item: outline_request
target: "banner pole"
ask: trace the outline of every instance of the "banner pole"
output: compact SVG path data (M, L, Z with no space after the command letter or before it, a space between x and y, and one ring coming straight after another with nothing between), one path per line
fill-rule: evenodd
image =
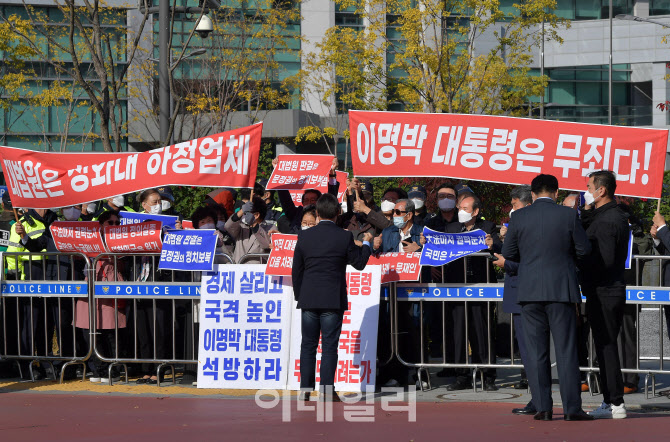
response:
M656 211L659 212L660 212L661 206L661 198L659 198L657 202L657 207Z

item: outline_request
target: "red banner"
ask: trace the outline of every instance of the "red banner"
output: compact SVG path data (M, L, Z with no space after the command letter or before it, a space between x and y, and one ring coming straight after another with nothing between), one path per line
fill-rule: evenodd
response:
M101 253L105 252L105 247L103 243L100 231L100 224L96 221L57 221L51 224L50 229L56 248L59 252L68 253L79 252L85 254L90 257L94 257Z
M275 166L266 186L266 190L293 190L318 189L323 192L327 191L329 173L333 163L334 156L330 155L279 155L277 165Z
M141 153L61 153L39 152L8 147L0 147L0 158L14 207L37 208L62 207L99 200L148 188L168 185L254 187L260 149L262 122L254 125Z
M368 261L368 265L381 265L382 277L381 282L384 283L400 281L419 281L421 267L419 263L421 254L419 251L414 253L391 253L372 255Z
M352 134L352 161L355 175L369 177L444 177L516 184L528 184L540 173L551 174L557 177L561 188L582 191L586 189L586 175L591 171L605 169L614 171L617 176L617 195L660 198L661 194L668 138L668 131L664 129L598 125L496 116L449 114L432 114L350 111L350 126Z
M195 229L191 220L182 220L182 228L185 229Z
M341 204L345 199L345 195L347 188L347 181L349 174L348 172L336 171L336 178L339 185L337 198Z
M157 221L149 221L144 223L113 226L104 226L104 233L105 242L109 251L113 253L131 252L154 253L160 253L162 248L161 233L162 223Z
M297 242L297 235L276 233L272 235L272 247L266 268L266 275L291 276L295 246Z

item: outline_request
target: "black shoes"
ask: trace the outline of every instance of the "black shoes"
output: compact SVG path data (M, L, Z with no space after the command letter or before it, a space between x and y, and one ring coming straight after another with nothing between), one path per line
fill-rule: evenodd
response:
M594 416L592 416L586 413L582 410L581 409L578 413L572 414L564 414L564 420L567 421L591 421L595 419Z
M456 391L470 389L472 388L472 384L470 382L461 380L457 380L457 381L451 384L447 385L446 389L448 390L446 391Z
M298 401L307 402L311 401L310 400L311 392L309 391L300 391L298 394Z
M534 415L538 412L537 411L530 401L524 408L517 408L512 410L512 413L518 415Z
M525 379L523 379L518 382L514 384L513 388L519 390L527 390L528 388L528 381Z
M491 379L485 379L484 384L484 391L490 392L492 391L496 391L499 389L498 388L495 384L495 380Z
M541 412L537 412L534 416L534 420L547 421L551 421L553 416L553 412L551 411L539 411Z

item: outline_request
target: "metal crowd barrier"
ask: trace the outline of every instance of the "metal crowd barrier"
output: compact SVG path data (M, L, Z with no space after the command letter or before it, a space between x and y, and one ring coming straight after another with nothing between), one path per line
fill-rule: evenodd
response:
M114 274L123 274L124 280L101 281L93 280L91 299L100 300L113 299L115 312L119 311L119 300L133 300L125 308L127 320L125 330L119 327L119 314L114 315L114 354L104 354L98 339L100 331L96 329L96 315L91 314L91 329L96 331L93 338L94 356L101 361L108 364L110 386L113 380L112 371L116 365L124 366L126 383L128 379L127 364L157 364L156 373L159 387L163 369L169 367L172 371L172 384L176 383L175 364L197 365L198 337L197 327L202 271L190 271L157 270L160 254L105 254L98 255L93 262L94 269L104 265L113 266ZM216 254L215 263L233 263L232 257L225 254ZM153 374L153 369L144 369L145 374ZM91 313L95 309L91 304ZM120 346L120 341L127 345Z
M2 312L2 358L16 361L22 378L24 366L19 361L28 361L28 368L31 380L35 380L33 365L44 364L50 368L52 377L56 378L55 362L62 362L61 381L65 373L65 369L70 365L84 365L93 352L92 345L84 343L84 329L76 328L77 315L76 302L90 297L90 287L85 280L87 269L91 267L88 257L80 253L14 253L3 252L2 257L2 284L0 294L0 305ZM18 263L12 270L8 270L8 264L11 260Z
M523 369L521 361L514 357L514 336L513 315L504 313L510 317L509 338L509 363L499 363L494 349L498 340L492 338L492 330L497 324L495 317L503 313L496 305L502 301L504 283L468 283L468 274L467 261L464 260L464 283L457 284L441 283L399 283L391 285L391 304L397 306L393 315L392 331L395 355L402 364L408 367L416 368L419 380L423 380L423 373L430 389L430 377L428 370L432 368L461 368L472 369L473 391L477 391L476 379L479 373L483 388L485 369ZM661 267L664 261L670 261L669 256L637 255L633 257L636 285L627 287L627 304L644 305L655 305L658 309L658 355L644 356L640 355L640 329L639 324L640 308L635 309L635 326L636 360L635 367L622 368L623 373L645 374L645 395L649 397L649 381L651 381L652 395L655 395L655 374L670 374L664 362L670 358L664 356L663 346L664 338L664 305L670 308L670 287L662 287L663 273ZM446 337L448 324L445 312L447 305L455 302L463 303L465 346L465 363L448 362ZM486 312L487 360L480 362L470 362L469 310L473 303L486 303ZM425 351L428 340L423 324L426 302L433 304L439 302L441 307L442 341L440 361L432 361L426 357ZM418 304L418 330L406 330L401 327L398 316L401 302L412 302ZM595 394L598 386L592 383L599 368L594 363L595 350L592 333L588 335L588 365L579 368L586 373L591 394ZM419 335L420 348L418 360L410 360L407 354L402 353L399 336L413 333ZM657 278L658 285L641 285L643 278L642 270L646 262L649 273L655 274L651 279ZM641 361L653 361L659 364L652 368L640 367ZM478 253L469 256L476 257L487 257L489 253ZM487 281L490 276L490 266L487 265ZM651 260L656 268L648 265ZM444 278L444 266L441 272ZM647 275L646 282L651 278ZM423 383L419 383L423 390Z

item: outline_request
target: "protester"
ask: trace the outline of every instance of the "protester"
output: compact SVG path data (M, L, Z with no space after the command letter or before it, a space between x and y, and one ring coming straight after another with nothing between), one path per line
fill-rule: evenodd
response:
M620 209L615 201L616 179L614 173L607 171L597 171L590 174L586 192L584 196L587 205L582 212L582 222L591 243L592 253L584 261L580 267L580 274L582 291L586 297L586 310L591 326L600 372L600 385L603 395L603 401L600 407L589 414L596 418L626 418L626 410L623 397L624 390L617 341L622 325L626 296L624 272L628 249L629 235L628 215Z
M225 254L232 257L234 248L234 244L232 238L225 230L225 221L223 224L224 229L220 229L219 225L217 212L212 208L208 206L204 206L197 209L192 216L192 221L194 229L216 229L217 233L216 254Z
M670 255L670 231L667 227L665 217L656 211L653 219L653 223L650 233L657 248L662 255ZM670 260L665 260L662 265L663 279L663 286L670 286ZM664 305L664 311L668 335L670 338L670 305Z
M0 246L0 252L3 252L7 250L7 246L5 242L9 240L11 226L16 222L10 197L9 193L7 190L2 196L2 211L0 214L0 236L4 242Z
M250 254L267 253L270 247L272 231L277 231L276 227L264 221L267 208L264 201L259 197L254 197L253 200L247 202L241 208L226 221L225 229L235 241L233 256L234 263L240 263L243 256ZM246 263L260 263L260 258L252 258Z
M302 213L301 224L301 229L303 231L316 226L318 222L318 215L316 210L316 206L310 206L305 206Z
M369 258L371 234L366 235L363 248L356 246L350 233L338 228L335 223L339 209L337 198L327 193L317 200L316 210L321 221L317 226L301 232L298 236L293 262L292 277L295 298L301 311L302 335L300 358L300 400L307 401L315 387L316 355L320 334L322 339L322 355L320 367L320 386L326 400L339 401L339 396L334 391L334 378L337 368L339 339L344 313L348 308L346 284L346 266L351 265L358 270L363 270Z
M266 204L267 210L265 220L276 223L283 216L283 210L280 204L275 201L275 190L266 190L268 180L264 178L259 180L255 187L255 194L261 197Z
M451 310L452 318L454 342L454 355L456 363L467 363L468 344L472 349L472 362L477 363L495 363L495 336L493 330L489 330L488 317L496 317L492 307L485 302L468 302L467 308L468 322L468 343L465 336L466 324L465 319L466 307L464 302L454 302ZM458 223L450 223L447 227L447 233L461 233L480 229L487 234L486 239L489 249L493 252L500 252L501 246L495 223L481 218L481 200L463 190L458 207ZM491 262L485 257L468 256L450 263L445 268L445 283L487 283L496 282L495 271ZM469 369L456 369L457 377L455 382L446 387L450 391L472 388L472 377ZM495 383L496 369L487 368L483 370L485 391L497 391ZM491 335L491 345L487 344Z
M164 359L167 354L169 336L173 333L173 329L167 329L167 324L172 323L168 316L171 309L170 301L166 300L135 299L136 329L140 359ZM158 270L156 260L149 256L143 256L139 261L139 268L135 268L135 278L140 282L171 280L167 274ZM143 212L156 215L161 214L162 208L160 193L155 189L147 189L139 194L139 201ZM143 376L136 381L137 384L143 384L156 385L160 382L157 375L158 364L143 363L140 368Z
M126 328L125 299L96 299L96 348L105 358L114 358L118 356L115 328L122 329ZM126 263L122 260L115 260L110 257L102 257L97 260L95 270L95 281L110 282L124 281L123 273ZM109 364L100 361L94 353L87 363L93 374L89 380L94 383L99 382L106 383L110 381L115 382L120 380L118 371L114 366L110 372ZM84 331L82 334L87 346L90 346L91 335L89 331L89 304L87 298L78 298L76 304L75 326ZM117 211L108 210L101 214L98 220L102 228L106 226L116 226L120 224L120 218Z
M503 258L520 263L520 271L518 281L517 301L521 303L521 313L527 344L527 358L525 363L533 404L536 409L535 420L551 421L553 414L553 402L551 390L551 367L549 355L550 331L553 336L565 420L593 420L593 416L586 414L582 409L581 393L579 387L579 367L577 353L575 304L582 302L576 272L576 258L581 259L591 252L590 244L576 212L555 204L558 192L558 181L554 176L541 174L534 178L531 184L534 203L511 217L502 252Z
M393 210L393 224L382 231L381 235L374 239L374 251L383 253L398 252L415 252L421 249L420 239L422 230L422 226L414 223L414 203L408 199L398 199ZM398 324L401 329L409 331L398 337L398 356L406 355L413 362L419 361L422 347L420 328L424 326L420 322L419 303L408 302L398 306ZM388 364L380 369L379 384L387 386L407 385L409 373L408 367L401 363L396 357ZM391 331L384 328L386 324L380 323L379 335L383 336ZM427 381L420 380L424 383L424 388L427 387ZM415 373L414 378L418 383L418 377Z

